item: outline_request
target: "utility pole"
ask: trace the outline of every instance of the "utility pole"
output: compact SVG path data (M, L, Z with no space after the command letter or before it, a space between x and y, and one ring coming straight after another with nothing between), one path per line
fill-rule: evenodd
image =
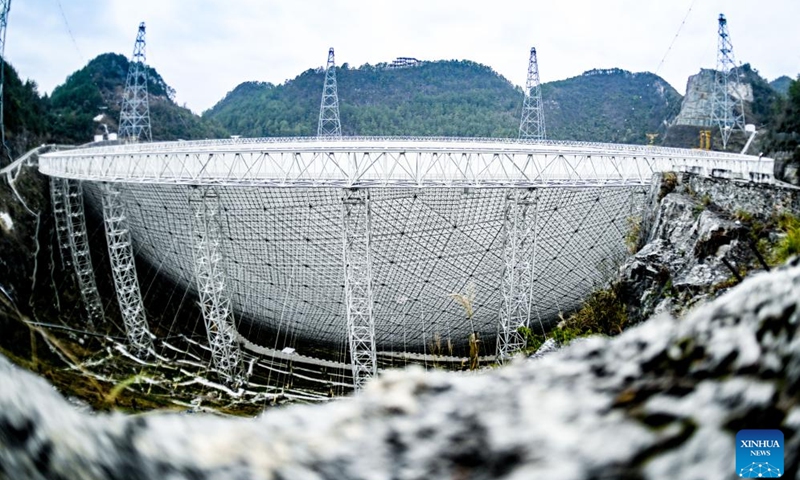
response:
M339 109L338 95L334 54L334 49L330 48L329 50L320 110L317 135L320 137L342 137Z
M718 20L718 43L717 60L711 106L711 116L712 124L716 124L720 130L723 151L727 146L730 137L734 130L745 131L744 105L742 91L742 84L739 77L740 72L737 68L736 62L725 16L720 14Z
M141 22L139 26L132 58L130 63L123 96L119 127L119 139L125 143L132 143L140 141L152 141L147 85L147 78L145 32L145 23Z
M531 47L530 56L522 114L519 131L519 138L524 139L545 140L546 136L544 113L543 107L536 49Z

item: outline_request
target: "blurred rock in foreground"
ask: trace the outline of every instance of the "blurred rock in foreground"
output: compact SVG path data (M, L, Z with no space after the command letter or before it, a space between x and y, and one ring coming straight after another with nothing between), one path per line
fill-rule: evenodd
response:
M613 339L591 338L539 359L472 376L414 371L387 373L358 398L317 406L300 406L270 411L258 420L232 419L198 415L152 414L138 416L82 414L75 410L44 381L0 358L0 478L71 478L313 479L654 478L711 479L733 477L735 432L744 428L782 428L786 439L785 478L797 478L800 446L800 260L792 263L771 273L760 273L679 321L665 314L653 318Z

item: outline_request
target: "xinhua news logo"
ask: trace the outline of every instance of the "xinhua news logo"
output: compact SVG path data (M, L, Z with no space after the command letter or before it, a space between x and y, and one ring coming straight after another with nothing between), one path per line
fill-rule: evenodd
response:
M736 436L736 474L741 478L775 478L782 477L784 470L784 434L779 430L740 430Z

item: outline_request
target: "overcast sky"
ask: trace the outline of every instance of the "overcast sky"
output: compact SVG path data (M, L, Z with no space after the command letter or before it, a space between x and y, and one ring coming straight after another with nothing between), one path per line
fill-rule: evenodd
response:
M516 85L524 85L530 46L537 47L542 82L568 78L593 68L617 67L633 71L655 71L683 94L687 77L703 67L713 68L715 62L718 13L726 13L737 62L749 62L769 81L781 75L797 76L800 69L800 0L555 0L551 1L352 0L13 0L4 53L23 78L31 78L47 93L101 52L118 52L130 57L139 21L147 23L147 60L177 92L177 101L198 113L210 108L240 82L254 80L281 83L305 70L325 64L328 47L335 47L337 65L388 62L398 56L410 56L425 60L466 59L489 65ZM660 64L674 39L672 50ZM674 38L686 16L678 38Z

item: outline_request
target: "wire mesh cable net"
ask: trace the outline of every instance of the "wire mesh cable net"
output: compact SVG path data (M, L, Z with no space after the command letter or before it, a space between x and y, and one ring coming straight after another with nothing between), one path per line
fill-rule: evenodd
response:
M469 189L377 189L371 192L372 252L375 340L377 350L424 353L436 336L446 342L457 355L466 355L469 334L478 331L491 355L502 300L500 290L504 267L504 214L509 191ZM331 351L348 340L345 309L340 189L218 188L222 243L220 247L233 309L238 315L240 333L254 343L276 348L292 347L299 353ZM638 215L644 199L642 186L610 188L540 189L537 204L535 272L531 287L532 315L541 326L578 306L583 298L601 283L625 253L626 219ZM166 275L171 281L196 295L192 246L192 210L190 204L192 187L120 183L121 201L128 205L129 222L140 257ZM470 286L475 286L474 313L469 319L450 296ZM85 183L92 209L99 209L103 198L99 184Z

